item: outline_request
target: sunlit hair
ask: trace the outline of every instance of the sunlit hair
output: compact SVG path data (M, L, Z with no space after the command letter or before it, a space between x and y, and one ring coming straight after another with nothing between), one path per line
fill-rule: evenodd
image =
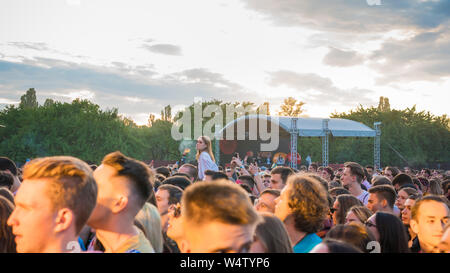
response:
M447 207L448 210L449 208L449 201L444 197L433 195L428 195L421 198L417 199L414 205L411 209L411 219L413 219L417 222L418 222L419 214L421 205L426 202L432 202L432 201L441 203Z
M291 244L291 241L283 223L280 219L273 214L266 212L260 213L264 220L257 225L255 234L264 247L267 253L292 253L293 251Z
M140 161L133 158L128 157L124 155L120 152L116 151L105 156L101 164L107 165L114 168L117 172L118 176L126 177L131 185L131 189L137 198L136 197L135 204L139 210L151 196L154 195L153 186L155 176L152 170L144 163Z
M256 224L261 221L261 217L259 216L254 208L246 191L235 183L224 180L218 180L213 182L206 182L196 183L186 188L182 198L182 213L189 222L199 225L213 221L217 221L223 223L233 225L251 225Z
M291 175L287 182L288 205L291 209L296 229L303 232L314 233L318 231L323 227L323 223L327 216L329 209L327 197L327 193L323 186L317 180L302 174L295 175Z
M78 234L88 219L96 204L97 194L98 190L97 185L93 177L93 173L89 165L77 158L68 156L56 156L54 157L47 157L35 159L27 163L24 168L23 177L25 183L30 183L26 180L43 179L48 185L48 190L47 195L50 200L54 211L64 208L70 209L75 214L75 223L76 233Z
M206 144L206 148L203 150L198 150L196 156L196 160L198 160L200 156L201 153L205 151L210 155L211 159L215 162L215 159L212 150L212 143L211 139L207 136L201 136L202 141Z
M371 210L364 206L352 206L348 211L348 213L351 212L358 218L361 223L365 223L370 217L373 213Z

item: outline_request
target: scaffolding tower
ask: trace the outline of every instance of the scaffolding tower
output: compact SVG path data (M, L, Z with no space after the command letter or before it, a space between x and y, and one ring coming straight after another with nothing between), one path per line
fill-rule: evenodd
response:
M291 129L290 136L291 140L290 142L291 152L291 158L290 167L294 169L297 169L297 143L298 139L297 120L299 119L295 118L292 118L291 121Z
M324 135L322 137L322 165L324 166L328 166L329 160L329 130L328 125L329 119L323 119L322 122L323 133Z
M374 169L377 170L381 168L381 155L380 151L381 147L380 145L381 135L381 122L375 122L374 125L376 133L376 135L374 139Z

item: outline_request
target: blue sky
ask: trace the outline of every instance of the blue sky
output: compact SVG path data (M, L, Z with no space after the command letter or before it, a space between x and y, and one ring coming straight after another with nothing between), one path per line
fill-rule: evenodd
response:
M66 102L78 97L89 99L104 108L118 107L120 113L133 119L139 124L145 124L150 113L158 114L165 105L170 104L176 109L192 103L197 96L205 100L214 98L226 101L252 101L258 104L269 101L273 112L288 95L305 102L305 114L312 117L325 117L334 112L348 111L361 104L365 106L377 105L379 96L388 96L393 108L403 108L417 105L418 110L428 110L437 115L449 114L447 103L450 99L450 1L439 0L315 0L307 1L285 0L181 0L147 1L83 0L51 1L13 0L0 2L0 105L16 103L28 88L34 87L41 104L47 97Z

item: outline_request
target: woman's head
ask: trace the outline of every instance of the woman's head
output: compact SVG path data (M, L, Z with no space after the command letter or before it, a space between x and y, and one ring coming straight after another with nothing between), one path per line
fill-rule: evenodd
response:
M275 216L271 213L260 213L263 217L263 221L256 227L255 237L254 241L251 246L250 251L252 253L292 253L292 247L290 239L288 234L285 228L283 223Z
M196 159L198 160L199 157L202 152L207 152L210 156L213 161L215 161L214 156L212 150L212 143L211 139L207 136L200 136L197 141L196 147L197 151Z
M348 243L338 240L333 239L329 239L327 238L313 248L310 253L363 253L359 249L352 245Z
M350 208L356 205L359 206L363 205L359 199L350 194L345 194L337 196L335 203L332 207L336 210L335 211L333 215L333 220L334 224L344 224L346 220L347 213Z
M364 206L354 206L349 209L345 221L346 224L354 223L357 223L364 224L373 213L371 210Z
M358 248L363 252L367 252L371 249L368 249L369 242L375 241L375 237L373 235L363 224L357 223L352 223L344 226L340 224L334 227L327 233L326 238L330 238L343 241L348 243Z
M378 241L381 246L381 253L405 253L409 252L407 235L406 230L403 224L398 217L392 214L383 212L378 212L370 218L373 218L370 225L374 224L379 236Z
M405 202L410 195L417 195L417 190L409 187L406 187L399 190L397 196L395 203L395 204L401 211L402 209L403 211Z

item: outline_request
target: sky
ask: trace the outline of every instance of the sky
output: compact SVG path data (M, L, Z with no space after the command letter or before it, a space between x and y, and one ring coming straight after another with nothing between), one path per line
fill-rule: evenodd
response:
M0 105L17 104L28 88L36 88L38 101L42 104L46 98L67 102L77 98L88 99L105 109L118 108L120 113L132 119L139 125L146 124L150 113L158 115L165 105L170 104L175 112L199 99L205 100L218 99L226 102L249 101L259 104L270 102L272 113L276 112L284 99L290 96L304 102L305 115L312 117L326 117L335 112L346 112L360 105L365 107L376 106L380 96L389 97L391 108L400 109L415 106L419 110L429 111L435 115L449 114L450 88L450 1L445 0L190 0L127 0L0 0Z

